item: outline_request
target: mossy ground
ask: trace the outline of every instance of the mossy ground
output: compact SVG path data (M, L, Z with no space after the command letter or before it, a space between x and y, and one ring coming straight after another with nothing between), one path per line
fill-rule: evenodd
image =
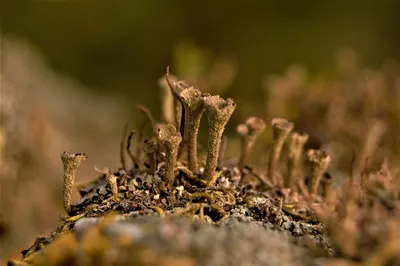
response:
M282 202L282 196L280 192L264 185L250 175L244 177L237 168L222 168L215 186L208 187L197 177L189 177L181 170L177 171L177 185L169 189L160 178L164 167L159 164L158 171L153 175L134 169L127 172L123 169L115 173L118 181L118 195L113 195L104 175L85 186L78 187L82 197L78 203L72 206L71 217L65 217L61 224L51 235L37 238L33 246L22 252L25 262L41 265L60 265L69 262L73 265L94 265L99 259L104 266L109 263L106 250L115 245L123 245L127 240L122 236L117 239L110 239L104 232L104 227L115 222L116 217L130 222L133 226L139 224L146 225L147 235L157 231L168 222L174 226L185 225L186 229L178 229L165 245L170 247L162 249L157 245L142 243L139 239L137 245L144 244L143 248L132 250L133 244L126 249L117 249L120 256L132 255L126 260L131 263L143 263L138 265L178 265L198 265L198 260L209 261L193 252L198 249L211 256L220 249L230 249L231 241L240 243L244 241L243 235L255 235L247 230L253 230L259 234L275 234L274 242L261 244L254 239L246 240L251 249L258 250L264 245L271 246L276 245L293 246L294 257L304 254L304 262L318 250L327 255L333 252L322 224L309 212L297 208L296 203ZM180 238L179 234L189 234L198 235L198 230L211 230L208 236L209 246L195 247L180 247L173 243ZM224 231L233 223L240 223L244 225L238 230L240 237L218 240L218 230ZM101 222L95 221L96 226L82 225L77 228L75 226L86 219L108 217ZM231 250L226 252L226 258L220 258L220 262L226 265L232 260L232 253L240 251ZM245 265L246 260L253 261L253 257L239 259L235 265ZM55 250L63 250L64 255L54 255ZM177 256L166 256L173 253L188 254ZM78 237L82 230L86 231L84 237ZM277 258L278 262L273 265L286 265ZM92 247L86 247L85 241L91 242ZM219 241L221 246L215 247L214 241ZM155 256L157 259L144 259L143 256L151 258ZM239 187L241 178L246 178ZM85 256L91 257L83 263ZM290 247L283 251L290 253ZM161 221L154 217L162 216ZM116 260L122 263L126 259ZM271 241L265 236L264 241ZM171 250L165 253L165 249Z

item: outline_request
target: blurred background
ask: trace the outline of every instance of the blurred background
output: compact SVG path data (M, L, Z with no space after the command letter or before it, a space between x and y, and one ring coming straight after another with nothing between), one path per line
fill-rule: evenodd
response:
M93 166L119 168L119 144L125 123L132 129L137 128L146 119L134 107L139 103L149 108L156 119L161 119L161 95L158 83L169 65L172 73L180 79L184 79L202 91L233 98L239 104L225 132L229 137L228 157L237 157L240 140L235 133L235 126L251 115L263 117L268 125L271 118L281 116L296 122L296 131L307 132L310 136L309 148L324 148L332 152L334 159L332 166L338 173L347 171L354 151L356 155L355 169L360 172L366 167L377 168L386 157L394 169L398 169L400 145L400 29L400 2L396 0L332 1L270 1L252 0L214 1L150 0L144 1L10 0L1 2L1 62L0 201L0 255L3 263L9 256L18 257L20 249L28 247L37 235L49 233L58 224L59 215L63 213L61 197L62 167L59 156L62 151L86 152L89 158L78 171L77 183L96 177ZM253 153L251 164L259 165L261 173L266 166L271 139L270 127L266 129ZM207 142L207 127L203 123L200 132L200 153L205 150ZM146 137L150 137L150 130L146 129Z

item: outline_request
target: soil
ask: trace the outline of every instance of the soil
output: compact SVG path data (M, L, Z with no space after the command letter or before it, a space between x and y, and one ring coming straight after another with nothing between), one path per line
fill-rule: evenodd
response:
M38 237L32 246L22 252L24 263L39 265L316 265L318 257L329 257L335 253L325 232L324 225L317 220L304 204L300 204L297 197L289 196L286 191L271 187L254 174L249 167L243 172L236 168L222 168L214 186L207 184L197 176L190 173L182 166L178 166L176 185L170 188L162 181L164 166L161 162L153 175L137 168L127 171L121 169L113 175L117 176L118 194L113 195L112 190L104 175L78 189L82 197L80 201L72 206L70 216L62 217L61 225L48 236ZM17 265L16 261L9 265Z

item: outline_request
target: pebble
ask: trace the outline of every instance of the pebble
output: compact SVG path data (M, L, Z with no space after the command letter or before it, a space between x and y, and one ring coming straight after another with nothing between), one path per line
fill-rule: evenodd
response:
M303 231L301 229L298 224L295 224L295 225L292 231L293 235L297 236L301 236L303 235Z
M282 228L284 228L286 230L290 230L291 228L291 223L287 222L283 222L282 224Z
M269 200L267 198L259 197L255 197L253 198L252 199L252 203L257 205L260 204L266 204Z

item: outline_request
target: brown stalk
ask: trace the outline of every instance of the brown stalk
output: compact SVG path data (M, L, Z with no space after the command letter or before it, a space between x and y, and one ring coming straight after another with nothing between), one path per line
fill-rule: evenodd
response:
M368 158L371 158L387 129L387 127L385 123L381 121L376 121L370 129L366 138L363 149L361 153L361 156L359 160L358 166L354 174L356 178L364 171L367 166L366 162L368 162Z
M357 199L361 193L357 190L358 188L349 181L345 186L345 194L339 207L337 213L336 221L331 219L331 220L328 226L332 233L332 237L335 239L336 243L340 245L341 252L345 255L349 257L354 257L357 252L358 241L360 237L360 229L357 224L358 224L360 214L360 210L357 204Z
M187 147L188 165L189 170L194 173L198 173L197 148L197 138L198 132L200 125L201 117L205 109L204 104L204 100L200 91L192 87L182 90L178 95L180 100L184 107L185 111L185 130L186 136L185 138Z
M165 181L170 188L174 184L175 178L175 166L177 162L177 158L179 145L182 140L181 134L177 131L175 126L171 124L161 125L158 130L158 138L165 148L166 152L166 158L165 165L166 163L165 177Z
M312 194L317 194L319 185L322 177L327 169L331 160L331 157L327 152L319 150L308 150L307 155L307 160L309 163L311 167L311 172L308 183L308 189L311 195Z
M284 181L284 186L287 188L293 188L295 185L298 178L303 176L301 167L302 157L304 146L308 140L309 136L306 134L300 134L295 132L290 135L289 139L288 152L288 174Z
M242 136L242 140L241 153L238 165L239 169L243 169L244 166L248 158L248 156L256 140L265 128L266 127L265 123L262 119L255 117L249 117L244 124L239 124L237 127L237 132Z
M126 162L125 155L124 151L125 151L124 147L126 138L128 125L125 125L123 132L122 138L120 144L120 160L122 169L126 169Z
M225 127L233 112L236 106L236 105L232 99L225 100L218 96L204 96L205 108L208 117L209 125L209 137L207 151L207 156L205 169L203 175L203 180L210 181L214 177L218 159L222 135L224 131Z
M76 172L77 168L79 167L81 163L87 159L87 155L83 153L78 153L72 154L68 152L64 151L61 155L61 160L63 164L64 171L63 178L63 202L64 208L68 214L71 210L72 185L73 186L75 180Z
M140 127L138 131L138 135L137 140L138 145L136 147L135 155L136 161L138 165L138 168L140 168L140 160L142 148L141 147L139 144L140 143L142 143L143 139L143 131L145 127L148 122L147 120L143 122L143 123Z
M268 169L267 173L269 178L273 183L273 184L277 184L276 176L276 170L283 146L290 133L294 129L294 124L282 118L274 118L271 122L272 127L273 131L273 143L268 165Z
M126 144L126 149L127 153L131 160L133 164L133 168L138 168L138 163L135 156L133 154L130 148L131 147L131 143L133 136L135 133L135 131L133 130L129 133Z

